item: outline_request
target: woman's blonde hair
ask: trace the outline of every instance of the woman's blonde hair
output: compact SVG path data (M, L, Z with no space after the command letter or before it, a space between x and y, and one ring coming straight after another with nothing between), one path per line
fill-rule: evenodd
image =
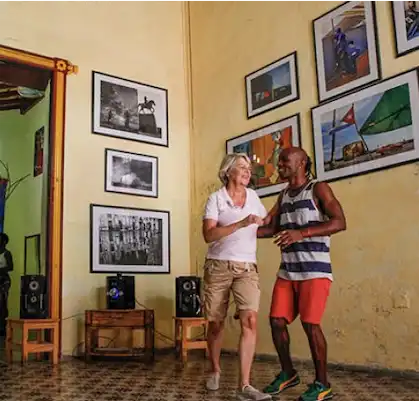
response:
M232 154L227 154L223 159L220 165L218 176L221 182L225 185L227 185L229 180L228 176L231 169L235 167L236 164L239 159L244 159L249 165L250 167L251 163L251 162L249 158L246 153L230 153Z

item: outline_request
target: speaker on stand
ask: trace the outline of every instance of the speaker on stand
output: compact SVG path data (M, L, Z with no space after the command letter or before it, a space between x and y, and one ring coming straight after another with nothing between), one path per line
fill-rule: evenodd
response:
M176 278L176 317L202 317L201 292L201 278L196 276L182 276Z
M117 276L110 276L106 277L106 287L107 305L107 309L135 309L135 283L134 276L122 276L122 274L117 274Z
M20 306L20 319L44 319L48 317L47 292L47 288L46 277L42 275L25 275L21 277Z

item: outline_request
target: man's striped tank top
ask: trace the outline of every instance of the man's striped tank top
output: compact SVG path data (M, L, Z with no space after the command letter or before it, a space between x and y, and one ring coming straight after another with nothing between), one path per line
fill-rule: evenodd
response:
M282 259L278 275L278 277L289 280L304 280L318 278L327 278L333 281L330 254L330 236L308 237L282 250ZM328 219L319 209L315 203L313 189L316 181L309 181L299 194L294 197L290 197L288 189L286 189L281 201L280 216L280 230L287 230L300 229L315 225Z

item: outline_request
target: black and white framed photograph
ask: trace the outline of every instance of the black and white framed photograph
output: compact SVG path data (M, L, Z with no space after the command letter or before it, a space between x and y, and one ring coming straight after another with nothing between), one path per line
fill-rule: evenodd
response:
M164 211L90 204L91 242L90 247L91 259L90 272L95 273L129 273L133 274L140 273L170 273L170 211Z
M247 118L250 118L299 99L298 69L297 60L297 53L294 52L250 74L245 77L246 102L247 106Z
M128 152L112 149L105 149L105 191L118 193L158 198L158 161L157 157Z
M163 88L129 80L94 71L92 75L92 133L108 136L115 137L158 145L168 147L168 90Z
M313 29L319 102L330 100L351 92L381 79L375 6L374 2L369 1L363 2L349 1L327 12L313 21Z
M419 1L392 1L391 3L393 20L397 58L399 57L419 49Z
M260 197L271 196L280 192L287 186L286 180L281 180L278 171L278 164L280 151L293 146L301 146L300 117L299 113L273 123L259 128L244 134L237 136L226 141L226 149L227 153L245 153L250 158L252 171L250 183L249 187L255 190Z
M319 180L326 181L333 181L385 169L419 160L419 86L418 71L414 69L386 79L378 83L336 100L312 108L312 114L316 175Z

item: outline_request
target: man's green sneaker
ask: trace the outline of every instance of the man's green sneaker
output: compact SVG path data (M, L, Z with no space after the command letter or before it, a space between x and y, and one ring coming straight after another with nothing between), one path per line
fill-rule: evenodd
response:
M327 387L321 383L317 381L315 381L315 382L309 385L307 391L300 396L299 401L323 401L332 399L333 395L331 387Z
M300 383L300 379L297 373L295 371L294 375L290 376L286 373L282 371L275 378L270 384L263 389L263 393L274 394L278 394L286 389L297 385Z

